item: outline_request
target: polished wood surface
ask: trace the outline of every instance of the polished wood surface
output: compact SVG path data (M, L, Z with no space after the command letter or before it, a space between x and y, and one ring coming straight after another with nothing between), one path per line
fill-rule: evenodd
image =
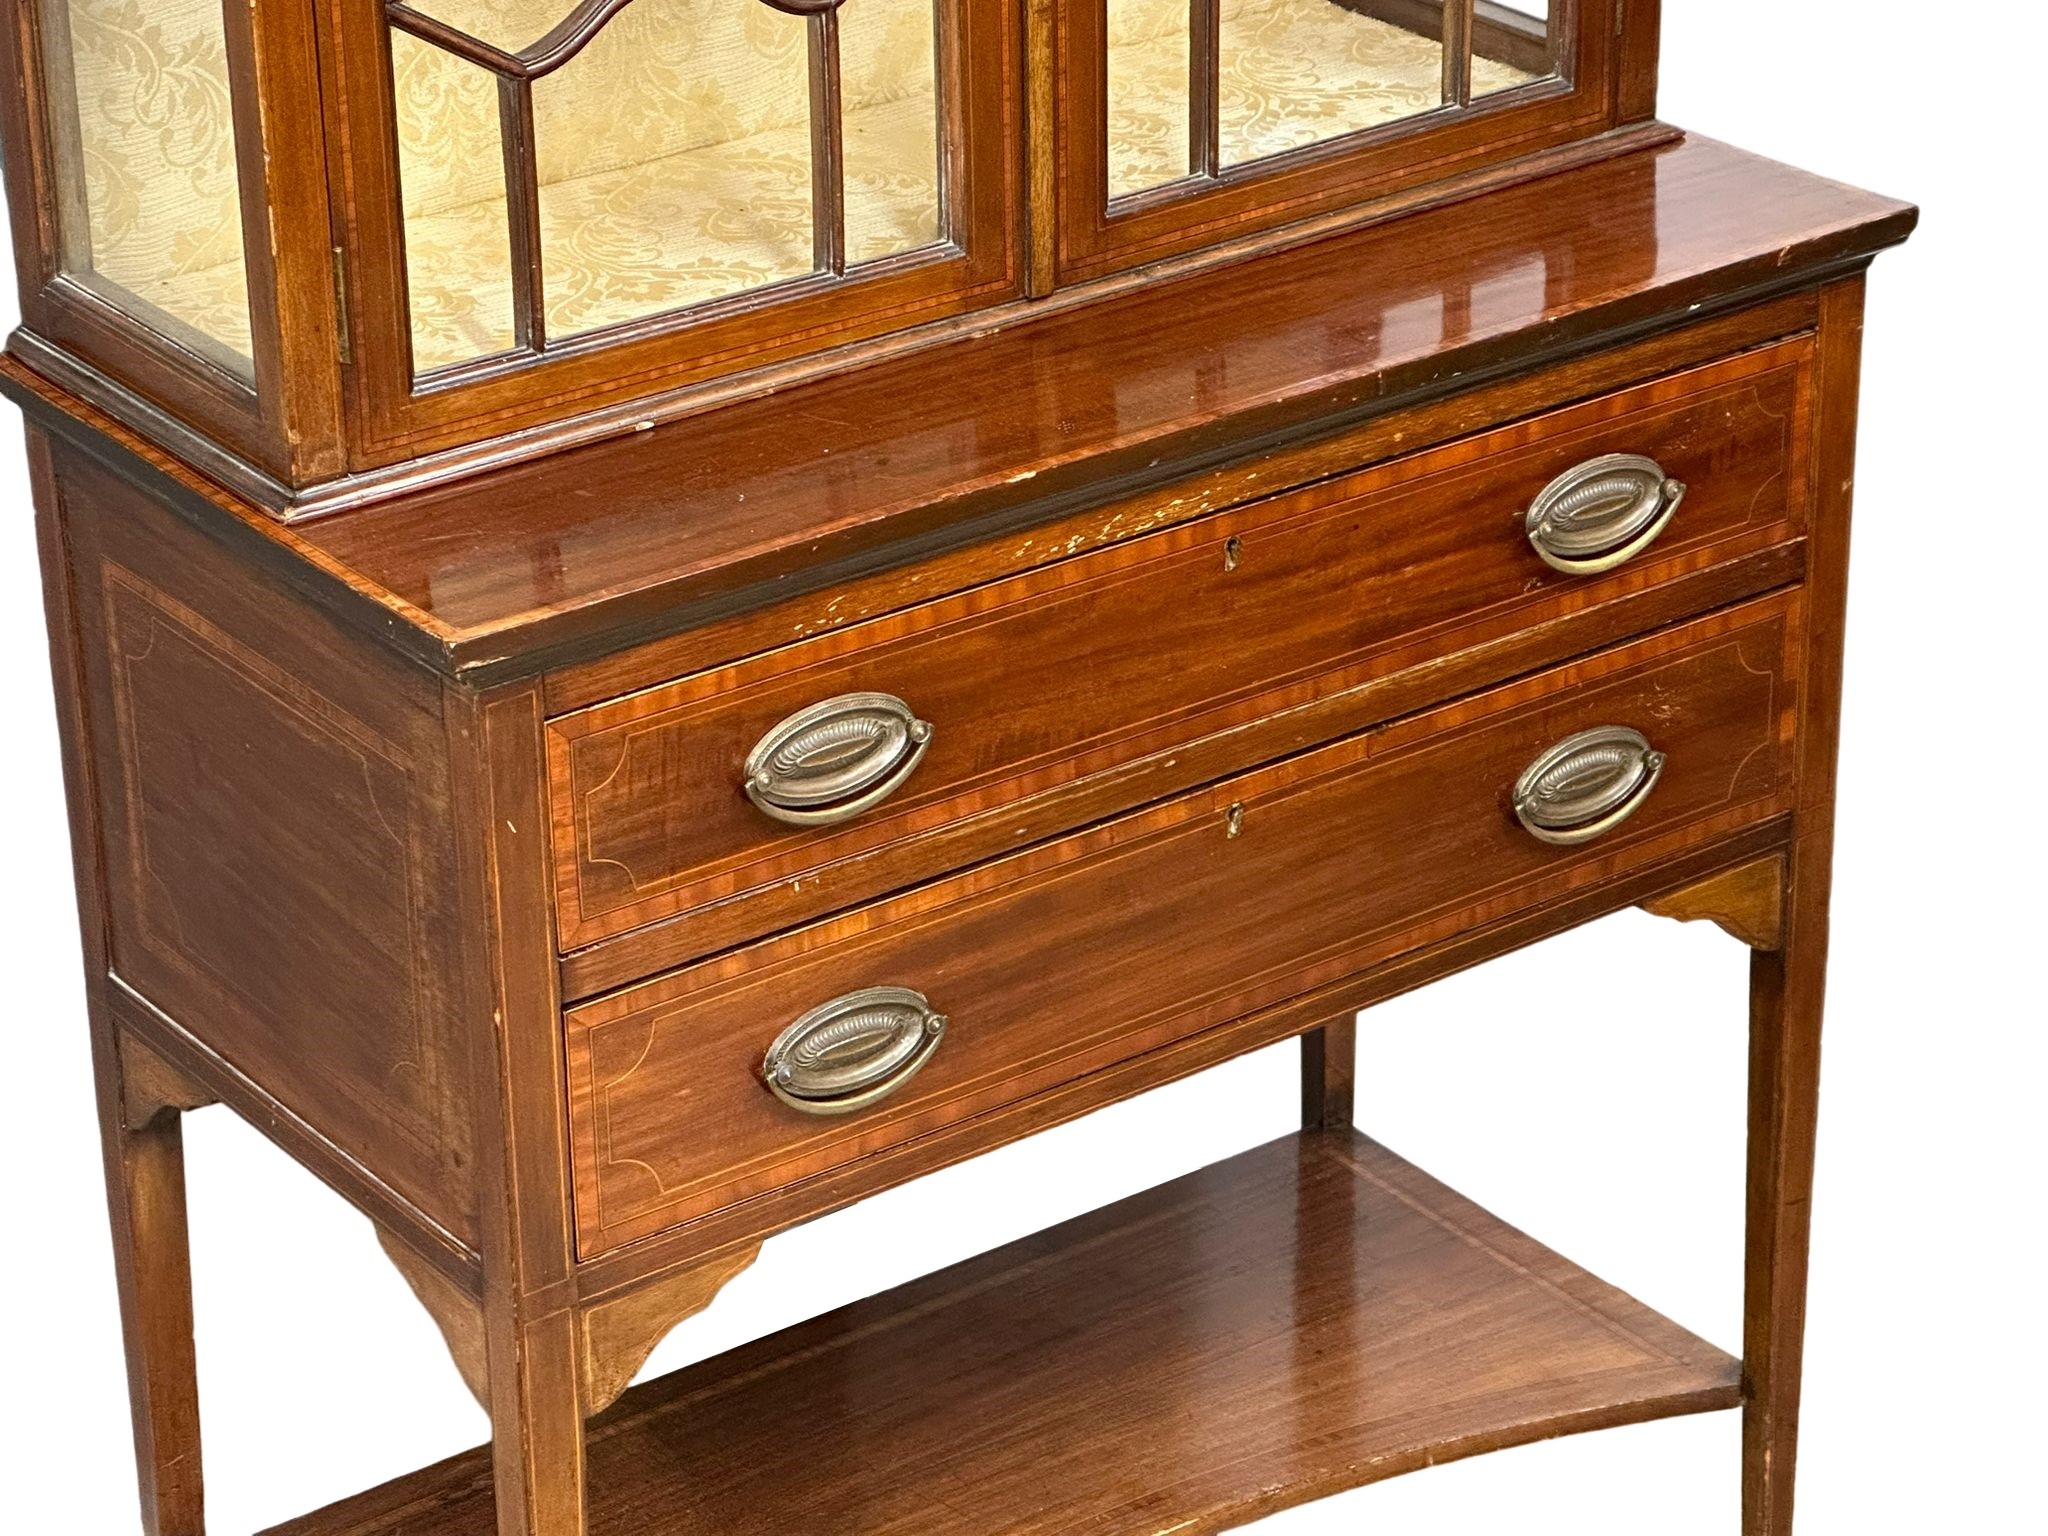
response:
M1115 1536L1218 1532L1304 1500L1502 1446L1608 1425L1733 1406L1739 1394L1736 1362L1493 1218L1358 1134L1344 1129L1283 1139L997 1252L637 1389L591 1431L591 1529L603 1536L833 1532L835 1536L1056 1536L1084 1529ZM486 1458L477 1452L270 1532L269 1536L484 1536L494 1529Z
M1783 859L1775 856L1728 871L1724 876L1643 904L1648 911L1680 921L1710 921L1752 948L1773 950L1781 946L1783 936L1785 867Z
M26 327L15 348L45 372L274 509L330 505L406 482L423 452L472 469L494 455L540 456L569 436L692 410L708 391L839 370L960 328L1009 323L1030 312L1020 293L1095 296L1163 257L1226 265L1420 201L1454 199L1624 150L1666 130L1649 123L1656 71L1656 0L1581 0L1556 18L1566 53L1554 77L1473 104L1460 86L1439 109L1249 164L1220 168L1112 207L1104 204L1103 45L1099 6L1050 2L1021 30L1018 7L982 0L947 6L942 29L941 238L917 250L846 269L832 235L844 221L823 175L811 189L825 258L814 272L543 345L541 239L531 149L533 69L414 11L407 29L484 63L511 63L512 126L502 130L513 173L505 190L511 345L453 370L416 378L408 324L409 276L433 278L433 252L406 250L392 37L384 5L343 5L317 20L302 6L271 0L225 12L225 65L207 85L233 116L254 375L218 362L61 251L82 241L83 172L65 155L69 39L37 0L0 0L0 77L10 84L2 118ZM583 12L592 36L621 6ZM812 128L832 148L837 127L823 110Z
M30 476L36 499L36 535L50 637L50 664L56 699L79 915L85 992L116 1289L124 1341L142 1536L203 1536L204 1489L181 1107L202 1102L205 1093L162 1087L177 1077L154 1053L125 1050L115 1013L108 971L108 896L100 802L84 726L79 597L70 528L62 514L55 457L47 438L31 429L27 438Z
M1788 793L1798 634L1795 603L1784 596L1761 601L1372 732L570 1011L569 1082L580 1252L586 1257L1064 1083L1377 963L1446 932L1498 916L1784 810ZM807 1010L862 987L913 987L953 1020L931 1063L893 1097L856 1115L809 1117L771 1098L758 1075L769 1042ZM1537 843L1502 808L1519 774L1549 745L1603 724L1638 724L1670 758L1663 777L1638 813L1611 836L1574 850ZM1371 879L1360 879L1359 849L1371 849Z
M1325 429L1487 377L1511 357L1517 369L1609 339L1652 316L1780 289L1905 236L1914 211L1696 138L1675 147L1626 156L1497 195L1389 222L1261 262L1052 316L974 344L957 343L453 488L305 527L306 543L444 627L440 651L459 667L655 623L668 628L1042 519L1079 495L1101 500L1224 457L1260 452L1276 435Z
M1354 1121L1356 1062L1356 1017L1348 1012L1301 1035L1302 1122L1305 1129L1349 1129Z
M1059 176L1070 194L1057 205L1059 280L1069 282L1173 255L1245 230L1258 230L1378 202L1580 143L1635 121L1619 107L1623 92L1636 97L1638 85L1617 78L1617 45L1622 41L1623 0L1581 0L1554 13L1553 25L1569 32L1561 69L1541 68L1547 78L1474 108L1453 98L1442 108L1370 131L1303 145L1287 154L1219 170L1202 94L1215 99L1216 23L1211 19L1206 88L1190 106L1191 130L1206 138L1200 174L1110 202L1078 190L1108 186L1108 141L1096 126L1108 117L1106 6L1062 6L1055 67L1060 100ZM1413 16L1400 22L1417 31ZM1434 19L1441 35L1443 10Z
M481 1301L499 1536L584 1536L586 1386L579 1311L570 1292L575 1268L555 974L548 960L554 945L545 860L544 787L539 749L540 700L530 682L482 695L450 689L444 700L461 801L457 812L465 931L487 938L467 951L459 974L474 1022L471 1091L478 1105L481 1172Z
M239 83L225 128L241 168L242 253L249 279L253 379L228 368L133 308L90 270L82 166L63 164L65 106L67 10L31 0L0 0L0 128L24 330L9 338L9 351L40 358L78 388L124 406L155 442L185 446L240 484L284 504L292 487L338 476L346 465L337 305L330 241L330 200L325 147L314 107L319 99L316 21L308 7L277 3L223 8L226 73ZM195 144L214 125L193 124Z
M1055 1089L1013 1101L947 1127L944 1134L904 1141L578 1264L575 1283L585 1306L624 1293L739 1244L759 1241L919 1177L1270 1045L1296 1038L1391 998L1603 916L1627 909L1783 847L1790 819L1781 815L1745 826L1731 834L1655 857L1629 861L1629 871L1606 878L1604 871L1546 902L1443 936L1279 1003L1068 1081Z
M1432 662L1495 624L1522 628L1794 535L1804 518L1810 341L1796 340L1059 564L550 722L560 939L569 948L716 902L705 946L733 937L747 896L766 896L754 933L1002 849L1067 817L1066 825L1250 763L1259 718L1349 688L1428 635ZM934 731L913 778L884 805L839 828L792 828L772 821L736 793L750 749L786 715L837 695L878 691L902 697ZM1650 456L1688 489L1678 518L1648 553L1600 579L1559 573L1542 564L1516 517L1558 474L1592 458L1619 451ZM1232 734L1236 753L1185 752L1193 740ZM1138 775L1136 762L1163 757L1181 766Z
M106 975L144 1009L203 1028L207 1045L358 1164L369 1166L437 1232L437 1246L473 1246L476 1230L472 1102L466 1090L467 1035L448 975L458 941L449 893L454 867L450 781L436 679L242 575L213 542L79 453L56 450L52 493L64 506L77 586L80 674L102 816L109 909Z
M0 369L27 407L73 826L96 1070L148 1531L200 1536L201 1487L179 1116L219 1101L368 1212L491 1414L493 1449L288 1528L304 1536L587 1536L753 1527L930 1531L933 1507L965 1531L1202 1530L1442 1457L1667 1411L1744 1404L1744 1536L1790 1536L1863 265L1912 228L1913 209L1649 127L1518 183L1227 263L1169 263L902 346L852 344L830 376L761 375L581 449L551 430L367 477L319 517L284 524L64 362L30 327ZM1357 1009L1627 905L1716 921L1754 948L1746 1361L1735 1367L1351 1137ZM649 1389L585 1430L664 1334L794 1223L1255 1048L1300 1035L1305 1136L965 1270L933 1281ZM941 735L901 800L847 831L762 835L730 774L761 729L814 696L869 686L908 695ZM765 1045L801 1012L858 986L915 985L953 1018L934 1061L898 1094L840 1121L796 1115L758 1077ZM1599 452L1646 450L1689 485L1687 504L1656 546L1610 575L1556 576L1521 541L1527 499L1562 467ZM1670 759L1636 817L1583 848L1545 847L1516 825L1509 789L1536 753L1577 729L1634 724ZM1005 1453L990 1425L1019 1404L1046 1427L1062 1476L990 1461L935 1503L904 1472ZM1647 112L1655 5L1625 0L1613 100ZM1039 188L1059 139L1041 91L1018 172ZM823 1458L816 1484L775 1477L788 1443ZM1026 33L1040 66L1059 12L1036 8ZM1057 266L1053 231L1033 226L1034 276Z
M1864 283L1859 279L1833 284L1823 291L1820 337L1824 403L1817 426L1819 517L1808 587L1812 609L1799 732L1799 794L1783 889L1783 918L1778 947L1754 951L1751 964L1748 1196L1745 1280L1743 1536L1788 1536L1792 1532L1827 960L1841 690L1848 594L1850 526L1864 312Z
M1232 267L1046 315L991 336L962 340L411 498L280 530L255 506L200 492L175 473L140 471L151 487L212 524L228 509L257 557L428 663L482 677L559 663L980 542L1094 503L1108 503L1323 432L1629 338L1657 325L1793 290L1907 236L1916 210L1694 137ZM12 359L0 377L56 431L80 432L75 405L61 407Z
M1345 427L1276 443L1250 458L1229 459L1154 489L1123 494L1105 508L1085 501L1022 532L963 546L905 565L842 580L819 592L794 594L549 671L544 681L551 713L562 713L865 622L952 592L1030 572L1050 559L1075 558L1293 488L1353 475L1360 469L1534 417L1569 404L1704 366L1812 330L1818 318L1812 291L1796 291L1764 303L1650 332L1636 341L1474 384L1472 388Z
M357 298L351 309L357 365L348 371L357 426L353 469L401 463L421 453L540 427L556 419L812 354L990 306L1022 293L1024 191L1015 169L1023 87L1016 8L999 0L962 0L946 8L948 79L944 239L853 273L823 271L794 280L754 286L699 309L655 313L540 354L511 353L486 358L422 389L415 382L409 324L405 236L390 50L382 5L343 7L332 22L323 117L329 142L348 160L336 177L349 213L344 247ZM762 178L756 196L788 196L779 180ZM714 75L678 85L717 94Z

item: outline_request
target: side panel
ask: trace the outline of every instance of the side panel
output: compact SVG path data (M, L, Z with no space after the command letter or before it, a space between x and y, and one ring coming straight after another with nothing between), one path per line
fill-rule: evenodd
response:
M474 1248L476 1226L465 1044L451 979L458 946L449 763L438 686L432 678L348 636L95 463L61 447L54 452L56 494L69 527L89 741L105 830L110 970L117 985L170 1029L246 1078L444 1231Z

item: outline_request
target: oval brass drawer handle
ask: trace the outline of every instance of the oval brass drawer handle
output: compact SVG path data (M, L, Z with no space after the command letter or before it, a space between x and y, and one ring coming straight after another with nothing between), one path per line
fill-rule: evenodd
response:
M1574 575L1598 574L1619 567L1645 550L1660 536L1678 510L1687 491L1684 483L1668 478L1655 460L1636 455L1612 454L1586 461L1561 475L1536 496L1527 513L1524 530L1539 556L1554 569Z
M933 730L900 699L886 693L849 693L812 705L786 718L765 734L749 754L743 768L745 792L759 810L777 821L800 826L829 825L853 819L888 799L914 773L930 742Z
M1618 827L1643 805L1658 781L1667 759L1638 732L1623 726L1604 726L1577 733L1546 750L1527 767L1514 787L1512 801L1516 818L1532 836L1551 845L1572 846L1592 841Z
M767 1086L785 1104L812 1115L848 1114L873 1104L900 1089L929 1061L941 1042L948 1022L922 994L907 988L884 986L855 991L812 1009L784 1030L768 1049L762 1069Z

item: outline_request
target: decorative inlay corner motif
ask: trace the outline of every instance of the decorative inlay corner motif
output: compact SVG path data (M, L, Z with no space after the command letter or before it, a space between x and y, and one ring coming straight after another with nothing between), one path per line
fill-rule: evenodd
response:
M1711 920L1736 939L1758 950L1775 951L1782 944L1784 857L1774 854L1640 904L1647 912L1681 921Z

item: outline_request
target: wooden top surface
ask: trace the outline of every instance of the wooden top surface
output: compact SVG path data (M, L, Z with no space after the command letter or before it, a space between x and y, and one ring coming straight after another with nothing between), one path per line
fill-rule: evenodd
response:
M5 384L47 423L76 434L79 422L131 446L182 485L188 512L213 519L196 492L232 513L230 535L269 545L285 575L432 665L478 677L525 672L767 603L1052 517L1496 376L1807 282L1907 237L1914 208L1690 136L1258 258L1046 315L448 486L289 527L217 490L7 359Z
M1738 1404L1740 1364L1506 1225L1354 1131L1290 1136L985 1256L635 1389L590 1430L589 1466L593 1536L774 1536L801 1531L846 1536L1192 1536L1221 1531L1308 1499L1472 1454L1574 1431ZM478 1450L277 1529L270 1536L489 1536L496 1528L488 1454Z

